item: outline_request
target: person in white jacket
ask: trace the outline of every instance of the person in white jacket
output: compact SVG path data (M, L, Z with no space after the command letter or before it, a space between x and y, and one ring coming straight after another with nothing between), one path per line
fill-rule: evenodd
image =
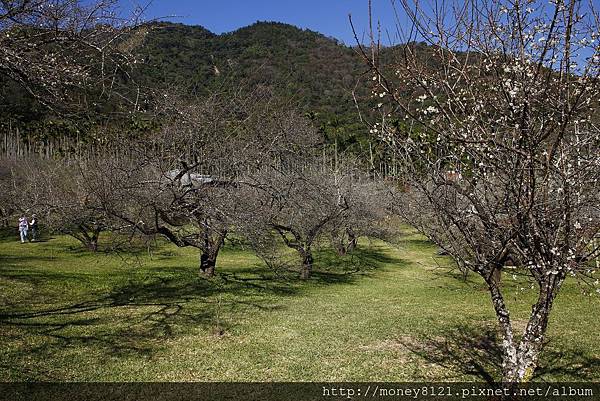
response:
M22 243L25 243L28 237L28 233L29 223L26 217L22 215L19 219L18 229L19 229L20 238Z

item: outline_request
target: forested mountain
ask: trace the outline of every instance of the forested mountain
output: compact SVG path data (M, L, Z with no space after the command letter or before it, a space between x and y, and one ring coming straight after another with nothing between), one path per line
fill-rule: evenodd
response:
M321 129L327 142L336 142L340 148L364 148L366 144L365 128L359 121L353 101L352 93L361 75L366 69L355 50L319 33L276 22L258 22L230 33L216 35L202 27L164 22L146 24L138 28L146 32L136 51L140 62L133 71L133 85L149 88L180 86L193 95L201 96L225 85L232 86L262 84L273 87L277 92L310 116ZM56 126L56 119L27 98L15 85L3 85L0 112L3 121L12 120L13 125L24 126L23 131L44 130L42 121L51 119ZM102 112L106 107L95 110Z
M203 28L167 23L152 24L140 52L144 57L143 79L152 84L178 82L192 84L199 90L204 90L219 78L233 76L237 79L276 85L285 89L287 95L299 97L304 105L320 112L345 113L352 101L351 92L363 67L354 50L318 33L281 23L260 22L230 33L216 36Z
M259 22L230 33L215 35L201 27L169 23L152 23L140 51L144 62L137 78L142 84L152 86L169 85L175 82L200 95L224 83L228 85L263 83L272 86L286 98L292 98L304 112L311 114L330 142L336 136L340 146L351 146L359 140L364 128L358 122L352 96L352 91L365 68L355 50L319 33L276 22Z

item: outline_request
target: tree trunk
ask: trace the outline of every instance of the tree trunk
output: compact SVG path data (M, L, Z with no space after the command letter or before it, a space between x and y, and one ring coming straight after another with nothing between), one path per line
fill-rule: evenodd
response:
M514 382L514 378L517 376L518 368L518 360L517 351L511 322L509 312L504 302L502 294L499 287L491 276L486 279L488 285L496 315L502 335L502 364L502 382L507 383Z
M352 253L355 249L357 245L358 241L358 239L356 235L352 229L348 228L347 233L349 238L349 242L347 247L347 251L348 253Z
M211 277L215 275L216 262L219 252L223 244L226 235L226 231L222 231L224 232L219 232L212 236L207 233L204 240L204 247L201 252L200 257L200 268L201 274Z
M542 351L550 313L553 305L553 302L564 280L564 275L558 274L546 277L544 282L540 283L540 290L537 302L533 305L531 315L518 349L518 362L517 380L520 382L530 382L538 363L539 355Z
M564 275L553 275L546 278L544 282L540 283L540 290L537 302L533 305L531 315L523 336L517 347L515 341L508 311L495 278L491 277L488 282L493 304L502 334L503 365L502 382L508 385L529 382L533 376L538 362L539 355L542 350L549 317L553 302L564 279Z
M301 273L300 277L302 280L306 280L310 278L312 271L313 263L313 259L312 252L309 246L300 251L302 258L302 262Z
M87 242L86 244L86 248L90 251L93 252L97 252L98 250L98 238L96 237Z
M202 252L200 256L200 267L201 273L209 277L210 277L214 276L215 272L216 262L216 255L212 257L206 253Z
M97 228L94 228L90 236L89 235L90 241L88 248L88 249L93 252L97 252L98 251L98 247L99 237L101 233L101 229Z
M501 283L502 274L502 270L500 267L496 267L498 268L495 268L492 275L492 279L497 286L499 286Z
M344 256L348 254L353 252L357 245L358 240L355 234L352 229L348 228L346 230L347 239L347 243L344 243L345 239L343 235L339 242L337 246L337 252L339 256Z
M74 231L67 232L67 234L81 242L84 247L89 251L94 252L98 251L99 238L102 231L100 228L90 228L84 225L79 225L78 230Z

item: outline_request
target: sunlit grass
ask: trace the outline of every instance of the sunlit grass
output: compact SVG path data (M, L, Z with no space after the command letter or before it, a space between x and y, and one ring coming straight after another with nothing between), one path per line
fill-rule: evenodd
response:
M23 244L5 238L0 244L0 380L119 381L373 381L461 380L497 378L499 364L493 311L484 283L471 273L464 282L447 258L436 256L435 248L417 235L407 236L397 248L378 242L363 240L357 253L341 258L324 249L317 254L314 278L302 283L292 271L271 271L249 251L229 245L218 259L218 276L209 280L197 274L198 252L163 244L149 253L141 249L137 254L91 253L81 251L77 243L66 237L57 237L46 242ZM567 283L557 301L549 329L549 342L538 378L546 380L600 380L599 298L582 296L575 282ZM507 299L517 326L524 324L534 293L521 290L523 283L504 276Z

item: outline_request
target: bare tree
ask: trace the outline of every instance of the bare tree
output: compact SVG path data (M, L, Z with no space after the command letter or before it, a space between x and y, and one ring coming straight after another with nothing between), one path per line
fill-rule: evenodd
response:
M383 216L385 195L386 191L352 165L341 166L336 170L324 165L313 153L312 157L306 153L301 159L301 163L293 163L291 158L283 166L271 166L255 172L251 178L256 184L246 189L244 203L251 206L246 210L246 216L240 218L240 222L246 225L240 230L250 241L263 259L281 262L281 251L278 247L277 236L287 247L296 251L301 261L300 278L309 279L313 269L314 257L313 248L328 239L332 239L339 253L344 254L356 248L358 236L374 234L377 223Z
M330 227L328 232L331 243L341 257L350 253L358 246L359 238L379 239L386 241L393 241L400 233L386 223L390 214L390 209L394 196L397 191L394 185L389 185L378 178L365 174L356 160L345 160L338 164L337 170L333 174L340 195L342 195L348 207L340 217L338 223Z
M394 62L380 64L378 45L361 51L372 72L373 97L381 118L370 131L387 141L401 160L411 202L404 209L406 218L467 268L481 275L487 284L502 335L503 363L503 382L525 382L532 377L545 341L552 306L566 278L572 275L593 286L599 283L588 260L598 256L599 248L592 244L600 229L600 130L595 119L600 91L599 17L592 3L575 0L538 1L502 0L437 2L430 7L416 1L402 0L399 14L413 22L407 29L399 26L398 32L406 43L388 51L394 53ZM520 337L515 332L499 279L500 270L516 260L538 293L527 326Z
M265 228L273 230L278 234L287 247L291 248L298 252L302 263L300 277L307 280L310 276L313 268L313 246L326 231L328 227L339 219L348 206L343 197L338 195L332 175L323 172L319 167L313 165L304 167L300 170L291 171L271 170L260 176L260 181L268 183L269 190L257 196L267 196L260 202L267 207L263 209Z
M0 225L4 226L8 226L12 223L10 220L16 210L15 199L15 189L13 186L13 176L16 165L15 161L2 160L0 163L0 187L3 189L0 192Z
M231 181L221 180L213 176L201 175L194 171L196 166L191 166L172 153L165 152L164 142L158 142L155 136L154 141L148 137L149 143L128 139L127 144L132 147L131 151L115 157L101 157L86 162L85 180L90 183L100 200L98 208L108 216L118 219L136 231L148 236L160 235L179 247L194 247L200 250L199 262L200 272L210 276L214 274L217 256L228 230L227 208L231 205L231 191L236 187ZM162 141L168 138L161 134Z
M219 251L228 232L236 225L237 209L243 204L241 188L256 184L244 179L265 164L282 164L286 154L296 152L307 136L299 135L307 124L297 113L290 111L274 98L267 88L256 87L250 92L244 89L216 93L203 99L186 99L175 93L163 93L159 98L164 98L160 112L162 126L160 130L141 139L127 138L115 157L100 157L90 162L95 165L84 168L88 173L87 181L95 184L102 200L102 207L108 214L125 222L146 235L161 235L178 246L199 248L200 252L200 271L213 276Z
M46 230L71 236L79 241L89 250L94 252L98 250L99 237L102 232L114 227L99 209L98 199L95 194L83 179L84 175L79 171L80 165L73 163L67 163L62 160L45 160L33 158L28 158L15 163L3 162L3 166L6 170L4 176L3 195L7 197L3 204L3 208L7 216L16 218L17 213L35 214Z
M63 161L51 161L25 161L24 184L26 189L24 203L32 213L36 213L46 228L52 231L68 235L78 240L88 250L94 252L98 251L100 236L103 232L117 228L100 209L99 200L93 188L85 180L86 174L80 171L82 165L78 163L67 163Z

